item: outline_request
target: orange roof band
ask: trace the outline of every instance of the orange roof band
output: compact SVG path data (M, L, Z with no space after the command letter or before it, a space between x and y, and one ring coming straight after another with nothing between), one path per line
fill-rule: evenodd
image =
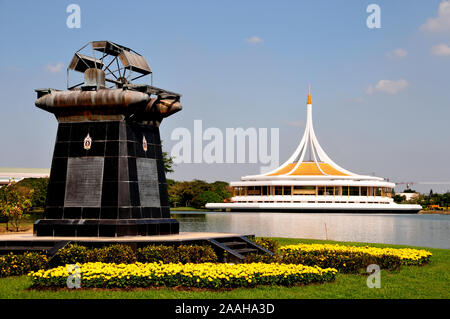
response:
M336 169L329 164L325 163L319 163L309 162L302 162L293 173L288 174L288 176L307 175L307 176L320 175L348 176L348 175ZM294 168L297 163L291 163L274 173L267 175L270 176L277 176L284 175L290 172ZM321 168L319 169L317 165Z
M310 88L310 84L309 83L309 88L307 100L307 104L312 104L311 92Z

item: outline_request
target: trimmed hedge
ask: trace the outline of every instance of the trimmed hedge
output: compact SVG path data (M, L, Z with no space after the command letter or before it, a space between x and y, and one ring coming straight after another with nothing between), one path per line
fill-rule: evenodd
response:
M145 262L154 262L163 261L166 263L194 263L217 262L217 256L214 251L210 246L191 245L181 245L177 247L161 245L153 245L140 248L135 251L129 246L125 245L117 244L100 248L89 248L74 244L60 250L56 256L55 259L57 265L93 262L113 263L120 264L122 263L126 264L135 263L136 261Z
M20 255L16 255L12 253L6 255L0 256L0 277L15 276L27 274L31 271L35 271L40 269L47 268L48 260L46 256L35 252L27 252Z
M56 264L60 265L80 263L93 262L118 263L133 263L137 261L135 253L131 247L126 245L116 244L99 248L89 248L75 244L72 244L60 250L59 250L54 260Z
M148 246L137 250L138 261L148 263L154 262L175 263L198 263L217 262L218 260L217 256L213 249L209 246L191 245L181 245L177 247L169 246L160 245L156 246Z
M261 238L256 238L254 241L256 244L274 253L276 253L279 248L279 243L273 239L271 238L259 237Z

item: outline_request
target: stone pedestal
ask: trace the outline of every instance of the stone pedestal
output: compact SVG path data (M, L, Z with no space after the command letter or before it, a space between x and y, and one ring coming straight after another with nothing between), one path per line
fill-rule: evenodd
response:
M161 142L158 127L124 120L112 121L66 122L59 123L52 163L44 218L37 221L34 226L34 234L38 236L94 236L103 237L178 234L180 224L174 219L170 219L170 214L166 181L162 156Z

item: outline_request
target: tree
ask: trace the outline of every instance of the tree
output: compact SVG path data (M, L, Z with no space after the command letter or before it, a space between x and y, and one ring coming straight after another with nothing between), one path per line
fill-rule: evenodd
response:
M402 203L406 201L406 196L402 195L395 194L393 197L394 202L397 203Z
M173 167L175 166L174 161L174 157L169 156L167 152L162 152L163 159L164 165L164 170L166 174L168 173L172 173L174 172L174 168Z
M195 196L192 201L192 206L196 208L203 208L206 204L207 203L213 203L222 202L223 200L220 195L212 191L205 191Z
M181 183L175 182L168 184L168 186L169 202L170 206L175 207L183 206L183 186Z
M223 181L215 181L215 182L211 184L212 188L212 190L216 193L221 196L222 200L229 198L232 196L232 190L228 183Z
M162 158L164 165L164 170L166 174L169 173L173 173L175 164L174 163L174 157L171 156L170 157L168 153L163 151L162 154ZM161 146L162 148L162 143L163 141L161 139Z
M6 224L6 230L9 230L9 222L14 227L15 231L19 231L19 224L29 210L32 206L31 199L35 190L19 187L14 181L10 181L8 185L1 188L0 191L0 207L1 213L3 220Z
M175 207L204 206L204 204L198 203L203 201L198 196L205 192L212 192L218 196L213 198L217 202L223 202L227 198L231 197L231 190L228 183L221 181L217 181L213 183L208 183L201 180L185 181L179 182L168 179L167 181L170 206ZM193 204L194 200L197 201L195 205Z
M34 190L34 191L30 199L32 204L32 208L44 208L46 200L47 190L49 179L47 178L26 178L16 183L16 186L26 192L30 190Z

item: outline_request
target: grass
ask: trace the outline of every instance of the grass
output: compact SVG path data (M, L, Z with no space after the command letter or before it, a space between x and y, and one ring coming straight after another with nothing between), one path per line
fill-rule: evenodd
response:
M371 289L366 286L366 276L351 274L337 274L336 282L293 287L283 287L277 286L273 287L263 286L255 288L245 288L226 291L218 291L180 290L171 288L124 290L105 290L101 289L93 290L29 290L30 280L27 276L4 278L0 279L0 298L38 298L51 299L55 298L70 299L142 299L201 299L206 298L210 299L221 298L232 299L236 298L241 299L253 298L260 299L272 299L276 298L289 299L298 299L347 298L354 299L365 298L428 299L450 298L450 250L426 248L433 253L430 265L421 266L403 266L400 270L391 272L381 270L381 289L375 288ZM277 238L281 245L301 243L343 243L339 242L318 240ZM406 247L404 246L377 244L355 243L344 243L359 246L392 247Z
M23 220L19 222L19 232L27 232L32 231L34 221L27 220ZM0 235L11 234L18 233L12 230L14 229L15 231L15 227L10 224L12 223L9 224L9 228L8 232L6 229L6 225L5 223L1 223L0 226Z

